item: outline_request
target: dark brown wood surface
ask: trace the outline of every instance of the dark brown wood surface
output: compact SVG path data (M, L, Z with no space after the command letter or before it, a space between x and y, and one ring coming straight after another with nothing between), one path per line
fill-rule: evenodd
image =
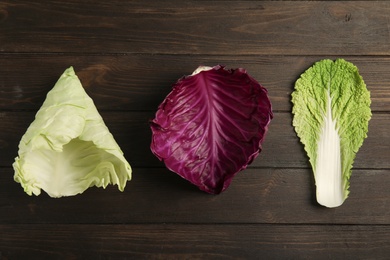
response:
M390 248L390 1L124 1L34 1L2 0L0 7L0 259L276 259L389 259ZM230 68L242 67L268 89L275 116L263 146L263 151L248 168L237 175L228 190L217 196L206 194L168 170L150 151L151 133L148 122L177 79L192 72L199 65L211 65L222 64ZM63 71L72 65L80 79L133 168L133 178L122 193L114 185L103 189L94 187L75 197L53 199L43 192L40 196L28 196L13 178L12 164L18 152L18 143L49 91ZM352 62L358 67L371 93L373 114L368 135L355 160L349 197L341 207L330 209L319 206L316 201L313 175L307 157L291 124L291 94L296 80L312 63L325 58L334 59L340 57Z

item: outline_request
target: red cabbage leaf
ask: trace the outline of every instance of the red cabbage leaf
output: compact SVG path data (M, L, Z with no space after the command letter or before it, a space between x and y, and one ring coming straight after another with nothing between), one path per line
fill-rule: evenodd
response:
M268 129L269 124L273 116L270 101L267 94L267 90L258 83L241 68L228 70L219 65L214 67L200 67L191 75L182 77L174 84L173 89L160 105L154 119L150 123L152 134L151 150L160 160L164 161L166 167L192 183L205 192L217 194L223 191L228 187L236 173L246 168L261 151L261 144Z

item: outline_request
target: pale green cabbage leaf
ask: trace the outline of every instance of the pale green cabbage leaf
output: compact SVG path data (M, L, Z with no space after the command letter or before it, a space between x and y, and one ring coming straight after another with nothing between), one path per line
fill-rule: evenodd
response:
M308 156L313 170L316 187L316 195L318 203L327 207L336 207L341 205L348 196L353 162L357 153L368 133L368 124L371 117L370 101L370 94L356 66L342 59L334 61L325 59L316 63L302 74L295 84L295 90L292 94L293 112L293 125L298 136L303 144Z
M131 167L124 157L123 153L111 134L97 110L92 100L86 93L72 67L69 67L61 76L52 90L48 92L46 99L19 143L19 151L13 166L15 172L14 180L21 184L27 194L39 195L42 189L51 197L71 196L82 193L90 187L94 186L106 188L107 184L117 184L119 190L124 191L127 181L131 179Z

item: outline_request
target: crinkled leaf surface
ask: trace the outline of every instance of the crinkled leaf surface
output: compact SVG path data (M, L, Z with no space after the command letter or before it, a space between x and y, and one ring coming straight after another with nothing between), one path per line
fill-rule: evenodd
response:
M248 75L244 69L228 70L221 66L212 67L199 67L192 75L183 77L174 85L173 89L159 107L154 118L151 123L152 135L151 151L170 169L208 193L218 194L228 187L234 175L241 170L247 167L260 152L262 143L272 117L271 104L267 94L267 90Z
M367 135L368 129L368 123L371 117L370 101L370 94L356 66L342 59L336 61L328 60L319 61L301 75L295 85L295 90L292 94L293 112L293 125L308 155L314 174L317 191L317 201L322 205L329 207L336 207L341 205L348 196L349 181L353 162L358 151Z
M46 99L37 113L35 118L20 141L18 155L13 165L15 171L14 180L21 184L27 194L39 195L42 189L52 197L72 196L83 192L91 186L105 187L109 184L117 184L119 189L123 191L127 181L131 179L131 167L124 157L120 148L109 131L91 99L86 93L72 67L70 67L61 76L52 90L48 92Z

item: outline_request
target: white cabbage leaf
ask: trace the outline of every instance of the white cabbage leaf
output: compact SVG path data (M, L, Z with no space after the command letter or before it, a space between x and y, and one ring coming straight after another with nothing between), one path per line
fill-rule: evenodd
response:
M52 90L48 92L46 99L36 115L34 120L30 125L20 141L18 156L13 164L14 172L14 180L20 184L28 195L39 195L42 189L51 197L71 196L82 193L90 187L94 186L106 188L108 184L116 184L119 190L123 191L127 183L131 178L132 169L97 110L92 100L86 93L72 67L69 67L61 76Z

